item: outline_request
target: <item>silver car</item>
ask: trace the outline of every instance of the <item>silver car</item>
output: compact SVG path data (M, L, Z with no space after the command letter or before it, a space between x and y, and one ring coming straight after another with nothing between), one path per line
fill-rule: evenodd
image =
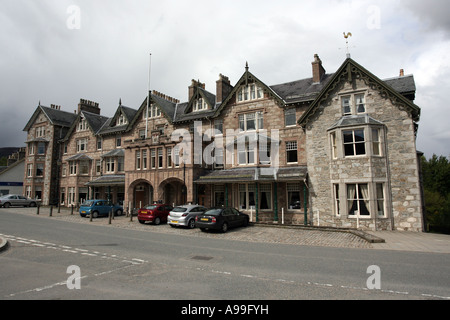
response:
M201 214L208 209L204 207L199 205L181 205L183 206L178 206L173 209L169 214L168 219L168 224L173 227L178 226L183 226L191 228L195 228L195 217L200 214Z
M2 196L0 198L0 207L3 207L8 208L11 206L19 206L32 207L36 207L39 201L32 199L20 195L8 194L8 195Z

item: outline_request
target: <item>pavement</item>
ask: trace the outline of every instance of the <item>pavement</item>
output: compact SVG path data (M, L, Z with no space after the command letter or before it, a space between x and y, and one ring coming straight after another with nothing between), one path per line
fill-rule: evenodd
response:
M433 253L445 253L450 254L450 235L399 231L374 231L317 227L292 226L286 225L253 223L247 228L230 229L226 234L215 232L201 232L198 228L190 229L177 227L173 228L166 224L158 225L143 225L138 222L136 216L132 217L123 216L115 217L109 222L108 217L93 219L80 217L76 210L72 213L70 209L61 208L59 213L57 208L41 207L37 215L37 208L9 208L18 214L31 215L45 219L55 219L79 223L130 229L144 231L212 238L269 243L275 243L297 245L368 249L369 250L391 250ZM8 248L8 237L0 234L0 252Z

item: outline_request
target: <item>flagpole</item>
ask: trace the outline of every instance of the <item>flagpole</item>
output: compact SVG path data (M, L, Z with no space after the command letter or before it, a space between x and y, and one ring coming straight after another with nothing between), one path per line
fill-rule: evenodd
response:
M149 68L148 79L148 89L147 102L146 119L145 140L146 139L148 138L148 123L149 113L150 95L150 88L151 70L151 52L150 54Z

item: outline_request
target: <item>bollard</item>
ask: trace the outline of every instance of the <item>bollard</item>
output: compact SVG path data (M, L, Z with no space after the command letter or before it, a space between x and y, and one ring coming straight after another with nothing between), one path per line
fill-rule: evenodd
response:
M133 209L129 209L130 213L130 222L134 221L133 220Z
M53 207L53 205L50 206L50 211L49 216L52 217Z
M58 202L58 213L60 213L61 207L60 202Z
M40 204L37 204L37 213L35 214L39 215L40 208Z
M74 210L74 206L72 203L71 208L71 215L73 215Z
M93 220L93 214L91 210L90 217L90 222L94 221Z
M111 224L111 223L112 209L109 213L109 224Z

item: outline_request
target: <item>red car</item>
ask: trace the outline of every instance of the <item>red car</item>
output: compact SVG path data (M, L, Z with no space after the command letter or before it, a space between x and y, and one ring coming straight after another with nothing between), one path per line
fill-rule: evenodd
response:
M162 222L167 223L167 218L170 212L173 208L172 206L164 204L152 204L138 210L138 221L142 224L149 222L158 225Z

